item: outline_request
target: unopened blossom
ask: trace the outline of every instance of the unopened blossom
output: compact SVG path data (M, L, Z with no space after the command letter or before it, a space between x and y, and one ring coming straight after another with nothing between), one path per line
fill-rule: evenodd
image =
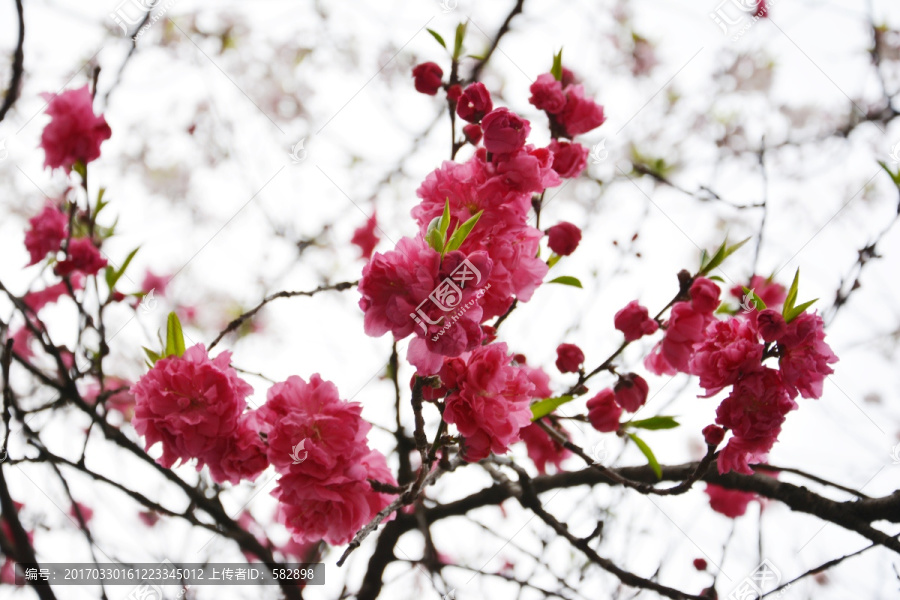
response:
M616 313L614 317L614 322L615 328L623 333L627 342L631 342L653 333L659 328L658 322L654 319L650 318L648 309L640 304L637 300L633 300Z
M556 367L563 373L575 373L580 370L585 360L585 356L582 350L575 344L564 343L557 346L557 352Z
M548 241L548 245L553 252L561 256L566 256L570 255L577 249L582 237L582 231L575 225L566 221L561 222L547 229Z
M442 84L443 71L435 62L427 62L417 65L412 72L415 88L418 92L429 95L435 95Z
M587 403L589 421L594 428L602 432L614 432L618 430L622 409L616 402L613 390L606 388L590 399Z

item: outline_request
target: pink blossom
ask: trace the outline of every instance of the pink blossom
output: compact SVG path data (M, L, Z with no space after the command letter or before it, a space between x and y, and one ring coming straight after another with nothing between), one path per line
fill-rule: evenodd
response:
M737 437L732 437L718 455L716 460L718 472L723 474L732 471L744 474L754 474L749 465L764 462L767 458L769 452L777 440L777 434L771 436L752 439Z
M474 146L477 146L483 136L483 132L480 125L469 123L462 128L463 133L467 141Z
M492 452L499 454L506 453L510 444L520 439L520 429L530 424L532 414L528 404L535 389L525 371L513 364L505 342L476 347L467 358L467 368L464 376L456 381L457 389L449 395L445 403L444 420L455 425L464 439L462 454L466 461L473 462L485 458Z
M755 493L729 489L713 484L707 483L705 491L709 497L710 505L713 510L733 519L740 516L744 515L750 502L756 499Z
M355 462L344 463L342 468L328 473L323 477L292 473L282 476L272 494L279 500L278 518L289 530L294 541L300 543L323 540L332 545L347 544L359 530L390 502L390 496L374 491L367 480L371 479L392 485L397 485L386 465L385 457L374 449Z
M562 111L555 116L565 133L565 137L571 138L577 135L589 132L604 123L605 119L603 107L597 104L593 99L585 98L583 85L570 85L565 88L566 103Z
M547 148L553 153L553 162L552 169L558 173L560 177L569 179L577 177L583 172L587 165L587 159L589 152L588 148L578 143L562 141L562 142L553 139Z
M579 371L585 360L585 356L582 350L575 344L564 343L559 345L557 349L557 354L556 365L561 373L575 373Z
M633 413L646 403L649 390L649 386L643 378L633 373L629 373L621 377L614 388L615 400L624 410Z
M208 465L212 479L218 483L228 482L235 485L244 480L254 481L269 465L266 446L260 437L258 429L256 415L251 412L242 414L236 431L210 453L202 457L203 461Z
M690 288L691 304L696 311L703 314L712 314L720 304L720 290L716 283L709 279L701 277L695 279Z
M640 304L637 300L633 300L615 314L614 319L615 328L620 331L625 335L625 341L631 342L653 333L660 327L656 320L650 318L648 309Z
M789 323L779 341L780 357L779 363L783 378L787 387L805 398L820 398L823 390L823 383L826 376L834 372L829 365L838 361L838 357L833 353L829 345L825 342L824 323L821 317L814 313L802 313Z
M763 301L768 308L780 308L786 298L787 292L783 286L771 280L758 275L753 275L749 283L746 287L753 290L756 295ZM744 296L743 285L736 285L730 291L731 295L737 299L742 300Z
M714 320L706 330L704 340L694 346L692 357L689 364L691 373L699 377L701 386L706 389L707 397L715 394L727 386L734 383L746 374L760 370L762 357L764 349L753 327L745 320L733 318L726 320Z
M486 115L482 120L482 127L484 132L483 145L489 153L501 155L512 153L524 146L526 138L530 132L530 123L505 107L501 107L494 110Z
M770 343L778 340L784 335L787 330L787 326L781 313L775 310L768 308L758 313L756 320L756 326L760 336L765 342Z
M443 71L435 62L428 62L417 65L412 72L415 88L418 92L429 95L435 95L442 84L442 79Z
M460 84L454 84L448 87L446 93L448 100L452 102L458 102L459 98L462 96L463 90Z
M34 353L31 349L31 341L34 339L31 331L26 326L22 326L10 336L13 341L12 349L18 356L25 360L29 360L34 357Z
M539 193L550 187L558 186L561 181L557 173L553 169L553 154L546 148L535 148L530 144L508 154L498 155L493 162L486 166L489 178L479 191L486 196L514 202L529 200L531 194Z
M36 313L46 306L54 303L64 296L69 294L67 282L60 282L42 289L27 293L23 298L24 302L32 311ZM84 278L76 272L70 279L69 284L75 292L83 289Z
M693 352L694 344L701 341L705 338L705 329L711 319L709 315L696 311L689 302L676 302L672 307L664 338L645 360L645 366L652 372L658 375L665 374L674 374L678 372L689 372L689 362Z
M107 260L102 257L98 249L89 238L76 238L69 241L66 253L66 258L58 263L53 272L62 277L78 272L87 275L96 275L99 271L107 266Z
M215 454L222 443L235 433L248 396L253 392L252 387L241 379L230 365L230 352L223 352L211 361L203 344L198 344L186 350L182 357L172 356L160 360L132 388L136 403L133 424L138 434L145 437L147 450L158 442L162 444L163 455L158 460L164 467L170 467L179 460L186 462L192 458L200 458L198 469L204 464L203 457Z
M547 229L548 245L553 252L561 256L566 256L570 255L577 249L582 237L582 231L575 225L566 221L561 222Z
M619 428L619 422L622 412L622 408L615 402L615 394L612 389L606 388L601 391L587 402L588 414L588 418L592 426L599 431L604 432L616 432Z
M87 85L74 90L67 90L57 95L43 94L44 98L49 100L46 112L52 119L44 129L41 138L41 146L45 153L45 167L53 168L63 168L68 172L78 160L86 164L100 157L100 144L111 136L111 130L103 116L94 114L92 106L93 99Z
M372 215L367 219L366 223L355 230L350 242L359 247L361 255L360 257L367 260L371 258L373 252L380 239L375 232L377 227L376 214L373 209Z
M723 441L725 434L725 430L718 426L712 424L705 426L702 432L706 445L716 447Z
M29 266L37 263L44 259L48 254L58 252L64 239L66 239L68 230L68 216L53 205L48 203L39 214L29 219L30 229L25 232L25 246L30 256Z
M479 123L486 114L492 111L493 106L490 94L482 82L475 82L466 87L459 99L456 111L458 116L469 123Z
M540 474L547 474L547 464L553 464L558 472L561 468L561 463L572 454L555 440L537 424L532 424L520 430L520 434L527 447L527 453Z
M146 272L141 284L141 289L145 294L149 294L152 290L157 296L165 296L171 276L159 275L148 269Z
M563 110L566 105L566 97L561 83L555 79L553 75L549 73L545 73L538 76L535 82L530 86L531 96L529 101L533 106L550 114L556 114Z
M256 412L259 430L266 434L268 446L268 460L280 474L300 474L311 477L321 477L341 468L341 463L357 461L369 452L365 437L372 426L361 418L361 404L341 400L336 386L314 373L307 382L298 376L291 376L286 381L272 385L267 394L267 400Z

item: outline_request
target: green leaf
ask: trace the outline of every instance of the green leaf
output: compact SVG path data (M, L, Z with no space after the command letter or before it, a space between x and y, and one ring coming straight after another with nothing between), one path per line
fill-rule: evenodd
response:
M107 188L101 187L98 192L96 207L94 213L94 219L100 214L100 212L110 203L103 200Z
M533 416L532 421L535 421L549 414L555 410L560 406L572 400L574 396L568 395L550 398L541 400L531 405L531 409Z
M547 262L549 268L551 268L561 260L562 256L554 253L553 252Z
M745 296L750 295L753 309L760 311L766 310L767 307L763 300L754 292L756 291L742 285L743 292ZM752 308L747 306L747 309ZM752 310L748 311L752 313ZM742 306L745 306L743 303Z
M662 476L662 471L660 465L651 449L643 440L633 433L626 434L632 439L647 459L650 466L654 473L656 474L657 478L661 480Z
M722 283L724 283L725 282L723 278L717 275L713 275L715 276L710 276L709 279L715 281Z
M887 164L882 161L878 161L878 163L889 175L896 186L900 188L900 168L895 174L887 165Z
M562 77L562 49L560 49L559 52L554 55L551 70L550 72L557 81L561 81Z
M672 429L678 427L680 424L676 421L674 417L668 416L657 416L649 418L626 423L624 426L649 430L659 430Z
M801 314L819 299L815 299L804 303L791 309L784 317L786 323L789 323Z
M87 175L86 165L82 160L78 160L73 164L72 169L81 176L83 181L86 181Z
M151 363L151 367L153 365L162 358L159 354L143 346L142 348L149 359Z
M795 306L799 285L799 268L795 271L795 276L789 289L783 306L783 316L786 316Z
M454 61L458 60L462 53L463 49L463 41L465 36L467 25L466 23L460 23L456 29L454 46L453 57Z
M441 46L446 49L447 47L445 42L441 35L439 34L435 31L431 29L426 29Z
M546 282L549 283L555 283L559 284L566 285L578 288L583 288L582 284L577 278L570 276L561 276Z
M445 238L441 233L440 229L441 221L441 217L435 217L431 222L426 230L425 239L428 245L439 253L443 252L445 242Z
M110 293L114 290L115 285L124 274L130 263L140 248L135 248L127 257L120 268L110 273L110 268L107 269L105 274Z
M445 248L445 252L450 252L458 249L463 243L469 234L475 226L483 213L484 210L480 211L464 223L458 226L450 238Z
M449 202L449 198L445 198L445 206L441 218L439 226L440 234L441 232L442 239L446 239L446 235L449 229L450 224L451 220Z
M751 239L749 237L731 246L727 246L727 238L720 246L712 257L710 258L707 252L703 251L701 258L701 268L697 275L704 276L722 264L724 260L739 249Z
M167 328L166 349L165 353L166 357L174 355L180 357L185 353L185 346L182 328L180 321L175 312L171 312L168 317L167 324Z

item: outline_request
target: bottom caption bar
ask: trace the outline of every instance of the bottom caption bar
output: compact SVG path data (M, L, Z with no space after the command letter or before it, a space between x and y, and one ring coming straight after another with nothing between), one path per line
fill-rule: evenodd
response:
M16 584L57 586L66 585L150 585L187 585L191 586L214 585L279 585L285 582L295 582L299 585L325 585L325 563L289 563L272 568L262 564L220 563L189 563L178 565L166 561L162 563L117 564L113 563L45 563L41 564L17 563L16 570Z

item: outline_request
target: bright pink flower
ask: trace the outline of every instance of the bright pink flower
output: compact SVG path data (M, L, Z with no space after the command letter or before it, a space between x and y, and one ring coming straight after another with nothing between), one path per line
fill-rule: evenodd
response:
M490 94L482 82L475 82L466 87L459 100L457 107L457 115L464 120L470 123L479 123L485 115L491 111L493 106Z
M53 205L48 203L39 214L29 219L30 229L25 232L25 246L30 255L30 262L28 266L38 263L51 253L55 254L60 249L62 241L67 237L68 227L68 216Z
M556 118L564 130L565 136L571 138L577 135L589 132L604 123L605 119L603 107L599 105L592 99L584 97L583 85L570 85L565 88L566 104Z
M621 377L614 388L616 402L626 411L633 413L646 403L649 391L649 387L646 381L641 377L633 373L629 373Z
M810 313L803 313L787 324L786 331L779 341L781 356L779 362L784 381L788 388L795 391L805 398L820 398L823 390L823 383L826 376L834 372L828 365L837 362L838 358L825 341L824 322L818 314Z
M98 249L89 238L75 238L69 240L65 259L57 263L54 269L55 273L62 277L78 272L87 275L96 275L99 271L107 266L107 260L102 257Z
M36 313L49 304L55 303L64 296L68 295L68 287L66 282L59 282L44 289L27 293L22 299L30 309ZM77 273L70 279L70 283L74 292L83 289L83 278Z
M582 231L575 225L566 221L561 222L547 229L548 245L553 252L561 256L567 256L572 254L578 246L582 237Z
M417 65L412 72L415 88L418 92L429 95L435 95L442 84L442 79L443 71L435 62L428 62Z
M692 355L694 344L701 341L705 338L705 329L711 319L709 315L696 311L689 302L676 302L672 307L664 338L645 360L645 366L652 372L658 375L667 374L671 375L677 372L689 372L689 361Z
M547 474L547 464L553 464L558 472L561 468L561 463L572 454L555 440L539 426L534 423L520 430L521 436L526 445L529 458L534 462L535 466L540 474Z
M650 318L648 309L640 304L637 300L633 300L615 314L614 319L615 328L624 333L626 342L631 342L653 333L660 327L656 320Z
M314 373L308 382L297 376L291 376L286 381L273 385L267 393L267 401L256 412L260 430L267 436L269 462L282 474L290 473L323 478L329 473L339 470L343 463L358 461L369 452L365 437L372 426L361 418L361 404L341 400L336 386Z
M242 380L230 365L230 352L223 352L211 361L204 346L200 344L187 349L182 357L172 356L162 359L131 388L136 402L133 424L138 434L145 437L147 450L158 442L162 444L163 453L158 462L168 468L180 460L185 462L193 458L200 458L198 469L205 463L201 457L212 455L237 430L239 419L246 405L246 399L253 391L251 386Z
M255 412L249 412L242 415L236 431L226 439L225 443L218 446L210 453L201 458L208 464L212 479L218 483L230 482L233 486L244 480L254 481L268 466L267 449L260 436L257 416Z
M557 349L557 354L556 365L561 373L575 373L579 371L585 359L584 353L577 345L565 343L559 345Z
M146 272L141 285L141 289L145 294L149 294L152 290L157 296L165 296L171 276L159 275L148 269Z
M490 177L478 192L488 197L515 202L530 201L530 195L539 193L562 182L553 167L553 154L546 148L535 148L530 144L508 154L498 155L491 164L486 167Z
M717 425L710 424L705 427L702 432L706 444L711 446L716 447L723 441L725 434L725 430Z
M691 304L696 311L703 314L712 314L720 304L720 290L716 283L709 279L701 277L695 279L690 288Z
M46 112L52 119L44 129L41 138L41 146L45 153L45 167L56 168L63 168L68 172L78 160L86 164L100 157L100 144L111 136L111 130L103 116L94 114L92 106L93 99L87 85L74 90L67 90L58 95L42 94L49 102Z
M482 126L484 133L483 143L487 151L493 154L501 155L513 153L524 146L527 137L530 132L530 123L505 107L501 107L494 110L485 116L482 121Z
M538 76L535 82L530 86L531 96L529 101L533 106L550 114L556 114L562 111L566 104L566 97L563 91L563 87L561 83L555 79L553 75L549 73L545 73Z
M377 227L376 214L373 209L372 215L367 219L366 223L355 230L350 242L359 247L362 258L367 260L371 258L373 252L380 239L375 232Z
M767 308L780 308L786 298L787 292L783 286L771 280L758 275L753 275L749 283L746 287L753 290L756 295L766 304ZM737 299L742 300L744 296L743 285L736 285L730 291L731 295Z
M588 148L578 143L572 143L564 141L560 142L554 139L550 143L548 148L553 154L553 163L552 167L561 177L570 179L576 177L582 173L587 165L587 159L589 152Z
M272 493L279 501L278 520L285 524L295 541L299 543L323 540L332 545L347 544L359 530L390 502L391 496L374 491L368 482L368 478L392 485L397 485L387 468L384 456L374 450L353 462L344 463L341 469L329 472L322 477L292 473L281 477L276 488Z
M473 462L485 458L492 452L499 454L505 453L510 445L520 439L520 429L530 424L532 414L528 404L535 391L526 371L513 364L505 343L497 343L475 348L467 358L467 369L465 375L456 382L458 389L449 395L445 403L444 420L455 425L464 439L462 454L466 461Z
M769 368L764 369L744 376L735 384L731 393L717 408L716 423L732 430L734 436L720 455L718 462L719 473L724 473L732 469L742 473L751 473L749 462L762 460L774 444L787 414L798 406L791 398L782 380L780 372Z
M756 320L756 326L760 336L767 343L773 342L778 340L784 335L787 330L787 326L783 317L779 311L768 308L758 313Z
M617 431L619 428L619 422L622 412L622 408L615 402L615 393L607 387L587 402L588 414L588 418L592 426L599 431L608 433Z
M712 396L727 386L732 384L745 375L762 369L761 362L764 348L751 324L745 320L734 318L726 320L714 320L705 331L706 339L695 345L689 365L691 373L699 377L701 386L706 389L707 397Z
M462 128L463 133L467 141L474 146L477 146L483 137L483 133L480 125L469 123Z
M713 510L733 519L740 516L744 515L750 502L756 499L755 493L729 489L713 484L707 483L705 491L709 497L710 505Z
M533 368L520 363L520 367L534 386L533 397L541 399L552 397L552 390L550 386L550 379L547 373L542 368Z

